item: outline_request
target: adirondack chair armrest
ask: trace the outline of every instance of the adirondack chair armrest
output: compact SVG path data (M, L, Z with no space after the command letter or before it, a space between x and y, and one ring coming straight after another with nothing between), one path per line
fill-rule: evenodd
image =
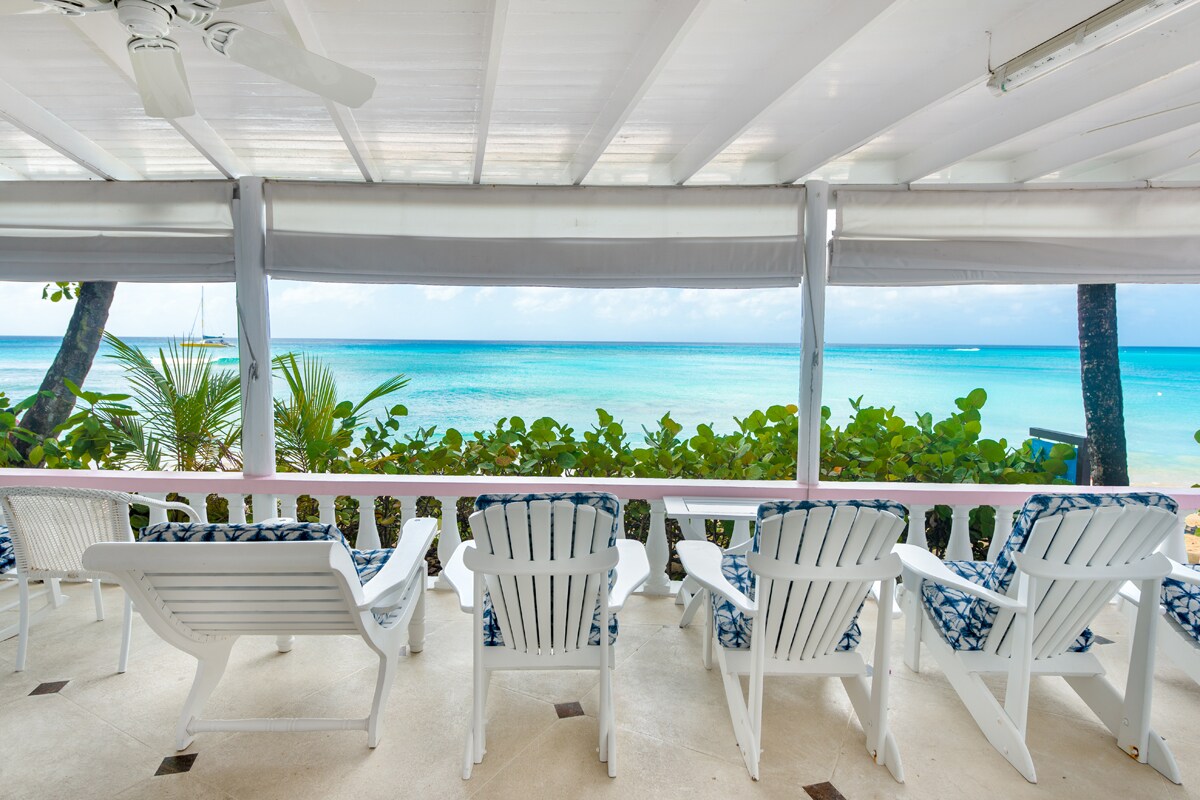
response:
M461 611L469 613L473 612L474 601L473 572L465 566L464 555L468 548L472 549L476 546L474 541L468 541L456 548L450 559L443 567L442 574L458 596Z
M1172 561L1171 564L1171 571L1167 577L1185 583L1192 585L1200 586L1200 571L1194 570L1185 565Z
M615 583L610 593L609 605L610 611L616 612L622 608L629 596L647 580L650 572L648 558L643 544L633 540L621 539L616 542L619 553Z
M437 531L437 521L432 518L414 518L404 524L398 543L392 555L376 575L363 586L363 599L357 608L365 610L378 606L380 600L405 583L418 567L424 563L425 556ZM420 579L424 578L425 571L421 570Z
M1162 553L1154 553L1132 564L1096 566L1080 565L1049 562L1044 559L1030 557L1024 553L1015 553L1013 559L1020 570L1033 577L1041 579L1084 580L1123 580L1138 581L1159 579L1172 574L1171 561Z
M993 605L1019 613L1027 611L1025 605L1013 599L988 590L963 578L952 571L930 552L914 545L895 544L892 551L900 556L903 567L903 573L907 575L915 575L921 578L983 599Z
M742 613L748 617L753 617L757 610L756 603L734 587L725 577L721 570L721 550L717 545L709 542L689 541L679 541L675 547L688 577L694 580L706 589L727 599Z

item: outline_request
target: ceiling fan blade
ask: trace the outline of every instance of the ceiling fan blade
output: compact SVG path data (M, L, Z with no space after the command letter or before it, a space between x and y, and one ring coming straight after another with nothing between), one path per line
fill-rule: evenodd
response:
M349 107L358 108L372 96L377 83L373 77L298 47L286 41L237 23L217 22L205 28L205 43L213 50L237 62L288 83Z
M30 15L34 14L49 13L53 11L52 7L38 3L33 0L0 0L0 16Z
M193 116L195 111L181 57L176 44L168 39L133 38L127 45L138 89L148 116L171 119Z
M264 2L266 0L221 0L219 6L219 10L226 10L239 7Z

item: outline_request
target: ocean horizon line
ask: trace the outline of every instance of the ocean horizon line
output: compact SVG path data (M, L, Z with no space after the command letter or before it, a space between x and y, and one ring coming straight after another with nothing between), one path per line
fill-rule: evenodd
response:
M281 337L271 340L281 342L324 342L380 344L461 344L484 345L582 346L595 345L636 346L740 347L799 348L799 342L733 342L642 340L580 340L454 339L294 337ZM964 351L988 349L1023 350L1079 350L1078 345L1065 345L1003 344L971 342L919 343L862 343L826 342L824 348L877 350L950 349ZM1175 345L1120 345L1120 351L1200 351L1200 346L1190 347ZM61 340L61 336L0 334L0 342L7 340L25 340L52 341ZM122 338L132 342L182 339L187 337L167 335L136 335Z

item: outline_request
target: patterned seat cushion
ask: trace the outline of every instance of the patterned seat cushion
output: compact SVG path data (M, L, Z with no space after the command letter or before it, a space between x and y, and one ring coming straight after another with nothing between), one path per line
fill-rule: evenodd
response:
M1200 642L1200 586L1167 577L1163 582L1162 591L1162 602L1171 618L1178 622L1180 626L1198 642ZM1200 565L1188 564L1187 568L1200 573Z
M619 500L613 494L594 492L566 493L484 494L476 498L475 509L480 510L496 505L506 505L514 503L528 503L536 501L568 501L578 505L587 505L612 515L614 519L609 546L615 546L617 526L621 513ZM485 589L482 616L483 646L504 646L503 632L496 617L490 594ZM600 643L600 610L598 601L594 614L588 643L597 647ZM608 625L610 645L615 644L618 633L617 616L612 614ZM609 571L609 585L610 591L615 582L615 571Z
M842 500L836 501L811 500L807 501L772 501L761 504L757 510L755 532L751 546L752 552L759 552L759 531L764 519L797 510L808 510L820 507L848 507L887 511L903 519L907 514L907 509L901 504L884 500ZM732 649L748 649L753 620L747 618L727 599L713 595L714 625L719 643L724 647ZM722 573L731 584L749 598L754 600L754 576L748 567L745 555L725 553L722 557ZM849 626L837 644L835 651L853 651L861 641L861 629L856 620L862 608L861 603Z
M337 526L318 523L284 522L268 522L264 523L160 523L148 526L142 529L139 541L162 542L322 541L329 540L341 542L352 559L357 571L360 583L365 584L382 568L392 553L393 549L359 550L352 549Z
M1177 509L1175 500L1157 493L1125 493L1110 495L1080 494L1048 495L1034 495L1025 503L1009 537L994 563L965 561L944 562L952 571L969 581L994 592L1006 595L1016 573L1015 554L1023 551L1037 520L1074 511L1108 507L1143 506L1162 508L1174 514ZM943 639L956 650L976 651L983 648L998 613L998 608L977 597L927 580L921 587L922 600ZM1085 628L1069 649L1074 652L1086 652L1092 644L1094 634Z
M12 541L6 526L0 526L0 573L7 572L15 568L15 555L13 548Z

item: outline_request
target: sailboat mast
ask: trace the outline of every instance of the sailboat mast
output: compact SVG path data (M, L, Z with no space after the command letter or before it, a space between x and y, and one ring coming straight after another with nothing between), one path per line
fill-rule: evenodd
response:
M203 339L206 327L205 325L204 312L204 286L201 287L200 312L200 316L201 338Z

